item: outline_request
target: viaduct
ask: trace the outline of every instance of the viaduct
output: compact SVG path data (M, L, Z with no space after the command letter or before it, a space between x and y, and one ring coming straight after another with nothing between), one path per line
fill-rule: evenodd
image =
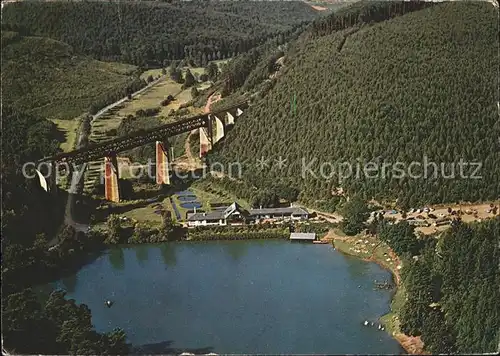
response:
M118 182L119 176L117 153L154 142L156 143L156 156L155 160L156 170L156 184L170 184L169 160L170 162L168 138L187 132L198 129L200 141L200 158L205 156L224 136L227 129L235 123L235 119L239 117L248 106L248 102L241 102L228 108L183 119L147 130L141 130L126 136L93 145L87 147L41 159L38 163L44 162L50 166L50 173L47 180L38 170L37 172L42 187L47 191L53 191L57 189L56 170L66 167L70 169L78 165L94 160L104 158L104 173L105 196L107 201L120 202L120 195Z

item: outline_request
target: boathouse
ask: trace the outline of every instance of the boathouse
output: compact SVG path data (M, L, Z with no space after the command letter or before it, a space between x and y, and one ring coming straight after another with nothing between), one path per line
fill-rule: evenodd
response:
M316 238L316 234L314 233L295 233L295 232L290 234L290 240L293 241L314 241Z

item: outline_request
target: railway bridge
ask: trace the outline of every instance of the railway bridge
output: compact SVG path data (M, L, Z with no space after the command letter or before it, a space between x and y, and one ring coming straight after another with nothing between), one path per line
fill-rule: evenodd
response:
M199 157L203 157L212 149L214 144L220 141L224 136L228 127L234 125L235 119L239 117L248 106L248 102L241 102L230 107L186 118L150 129L137 131L127 136L103 142L69 152L62 153L41 159L38 163L44 162L51 168L47 178L37 171L42 187L48 191L54 191L57 187L56 177L57 170L67 168L72 169L76 166L91 161L104 158L104 174L105 198L110 201L119 202L120 198L118 182L119 176L117 157L118 153L155 142L156 146L156 155L155 159L157 184L170 184L169 158L169 147L168 138L173 136L199 129L200 146Z

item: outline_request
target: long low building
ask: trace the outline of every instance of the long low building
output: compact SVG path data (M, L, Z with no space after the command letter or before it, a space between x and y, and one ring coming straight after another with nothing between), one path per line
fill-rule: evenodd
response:
M305 209L298 207L264 208L245 210L235 202L224 209L219 209L209 212L201 212L188 214L187 220L189 226L210 226L215 225L224 226L230 224L242 224L252 222L257 222L264 219L270 219L283 221L290 220L307 220L309 217L309 212Z
M290 240L295 241L314 241L316 238L316 234L314 233L299 233L295 232L290 234Z

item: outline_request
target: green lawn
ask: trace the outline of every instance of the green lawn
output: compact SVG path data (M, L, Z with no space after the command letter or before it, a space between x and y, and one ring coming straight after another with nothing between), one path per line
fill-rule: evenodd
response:
M57 126L58 130L65 134L65 141L61 143L60 147L64 152L68 152L73 150L75 146L76 136L81 120L80 118L75 118L77 119L70 120L52 119L51 121Z
M193 184L190 189L191 190L199 192L201 199L218 202L227 202L231 203L233 202L237 202L245 209L250 209L250 204L246 200L237 198L234 194L228 192L217 185L209 184L203 181L198 181Z
M116 113L116 116L125 117L128 115L135 115L137 110L142 109L161 107L161 112L160 110L159 116L166 116L170 110L173 103L163 108L160 103L170 95L175 96L181 91L181 85L169 79L164 79L143 93L124 103ZM190 97L185 102L190 101ZM177 103L179 99L173 102Z
M393 297L391 304L391 311L380 318L383 325L385 325L386 329L389 334L400 333L400 330L398 314L399 314L406 298L406 293L404 288L401 284L397 289L397 290Z
M137 208L124 213L122 215L134 220L136 220L140 222L144 222L151 223L154 225L160 225L162 221L161 215L154 213L158 209L152 206L159 203L154 203L142 208Z

